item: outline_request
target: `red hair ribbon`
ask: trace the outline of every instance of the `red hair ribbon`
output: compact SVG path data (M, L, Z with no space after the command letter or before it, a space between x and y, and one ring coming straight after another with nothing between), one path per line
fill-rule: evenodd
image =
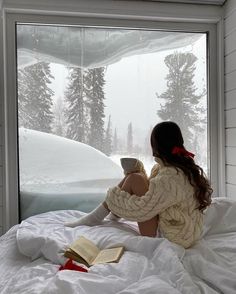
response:
M195 154L192 153L188 151L184 148L183 147L179 147L175 146L172 150L172 154L176 155L180 155L188 157L194 158Z

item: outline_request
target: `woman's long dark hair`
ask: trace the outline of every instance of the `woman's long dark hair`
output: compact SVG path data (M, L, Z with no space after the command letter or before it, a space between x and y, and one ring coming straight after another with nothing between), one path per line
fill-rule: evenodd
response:
M153 156L161 158L163 160L164 164L174 166L177 168L181 169L188 178L191 184L195 189L195 196L199 203L198 210L203 211L211 202L211 195L213 191L208 180L205 175L202 168L195 164L194 160L191 156L185 155L179 153L175 154L172 153L174 148L178 147L185 150L183 137L181 131L179 127L176 123L170 121L166 121L158 124L153 128L151 135L151 145L153 152Z

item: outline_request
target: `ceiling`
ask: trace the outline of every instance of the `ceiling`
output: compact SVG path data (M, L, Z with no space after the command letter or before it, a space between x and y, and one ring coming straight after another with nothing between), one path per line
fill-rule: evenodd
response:
M228 0L142 0L140 1L153 2L165 2L180 3L184 3L199 4L218 5L222 5Z

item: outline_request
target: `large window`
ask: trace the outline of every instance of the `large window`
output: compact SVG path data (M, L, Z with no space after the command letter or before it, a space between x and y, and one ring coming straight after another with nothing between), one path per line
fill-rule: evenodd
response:
M19 146L20 207L22 219L33 214L56 209L77 209L88 212L103 199L108 187L115 185L120 181L122 174L119 159L123 157L136 157L142 160L149 174L154 162L149 144L151 130L156 123L165 120L172 120L179 124L183 132L186 148L196 154L196 162L204 168L205 172L209 173L208 144L207 51L207 34L199 33L125 28L40 25L17 23L17 65Z

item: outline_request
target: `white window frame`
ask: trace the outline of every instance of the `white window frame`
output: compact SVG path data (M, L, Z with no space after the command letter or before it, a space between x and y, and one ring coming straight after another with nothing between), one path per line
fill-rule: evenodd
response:
M110 1L98 0L85 2L81 0L76 3L72 0L56 1L50 1L50 5L43 1L40 8L31 1L14 0L15 5L3 7L3 30L4 42L3 46L4 60L4 99L3 103L5 111L4 122L4 132L5 136L4 145L4 195L4 231L19 222L19 201L18 142L17 108L16 59L16 23L34 23L68 25L87 25L117 27L140 28L175 31L196 32L208 33L208 78L208 98L208 142L209 150L208 154L210 171L210 176L214 191L214 196L225 196L225 168L224 115L224 96L223 22L221 18L223 10L219 7L178 4L142 3L134 5L134 1ZM22 7L19 2L25 2Z

